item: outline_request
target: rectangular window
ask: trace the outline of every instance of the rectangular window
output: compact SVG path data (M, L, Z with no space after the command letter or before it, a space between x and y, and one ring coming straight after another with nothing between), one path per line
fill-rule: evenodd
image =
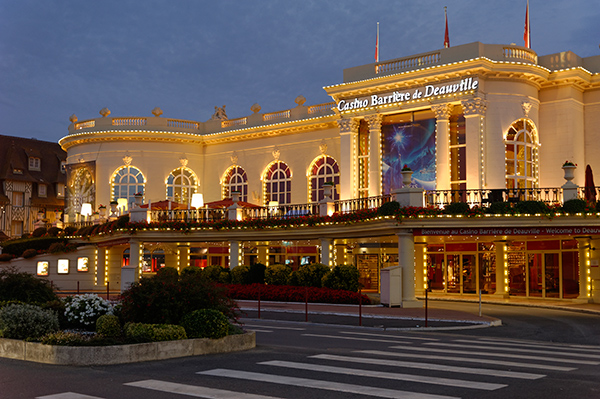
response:
M24 192L13 192L12 195L12 205L16 207L23 207L24 205Z
M89 258L87 257L79 257L77 260L77 271L80 272L86 272L90 269L88 269Z
M61 183L57 183L56 186L56 192L57 198L64 198L65 194L65 184Z
M69 272L69 260L67 259L59 259L58 262L58 266L57 270L58 274L68 274Z
M40 171L41 169L41 162L40 158L34 157L29 157L29 170Z
M49 262L47 261L41 261L37 262L37 275L40 276L48 276L49 274Z
M47 197L47 185L43 184L38 184L38 196L41 197Z

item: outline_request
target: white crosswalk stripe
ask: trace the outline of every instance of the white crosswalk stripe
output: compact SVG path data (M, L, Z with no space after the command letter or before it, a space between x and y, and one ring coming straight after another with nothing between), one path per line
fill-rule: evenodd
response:
M481 356L514 358L545 361L563 363L570 363L588 365L598 365L600 362L596 362L583 360L565 359L561 359L549 357L534 356L505 353L491 352L481 353ZM467 351L431 348L418 347L402 346L393 346L392 349L396 349L409 351L411 350L425 352L442 352L447 354L474 355L473 351Z
M532 349L528 349L508 347L501 348L492 348L496 350L502 349L507 350L514 352L544 354L552 356L570 356L574 357L585 358L600 359L600 355L597 355L581 353L561 352L544 350ZM428 342L424 344L426 345L441 346L453 348L460 348L481 349L486 350L491 348L487 346L468 344L456 344L433 342Z
M405 344L411 344L410 342L394 340L378 339L369 338L353 337L337 336L333 335L315 334L301 334L304 336L323 338L329 338L343 340L355 340L359 341L378 342L384 343Z
M328 366L313 364L282 361L265 361L257 364L265 365L323 372L378 378L407 381L439 385L485 390L495 390L508 386L505 384L499 384L471 381L456 379L440 378L428 376L423 376L399 373L383 372L381 371Z
M432 363L410 362L383 359L363 358L324 354L321 354L309 357L313 358L360 363L401 367L430 370L480 375L485 375L497 377L504 377L533 380L545 377L543 374L535 374L492 369L476 368L470 368L459 366L451 366ZM388 352L383 352L377 351L377 354L385 354ZM361 351L364 353L376 351Z
M452 360L469 363L478 363L487 364L491 363L489 359L485 358L470 358L464 357L456 358L452 358L448 356L440 355L428 355L420 353L407 353L372 350L361 350L354 352L359 353L377 355L398 357L413 358L418 357L419 359L436 360L443 360L445 361ZM492 363L495 365L513 367L518 367L536 369L554 371L562 371L566 372L576 370L576 368L542 364L537 364L518 362L503 361L494 359Z
M439 341L439 339L431 338L420 337L406 336L389 335L383 334L378 334L361 332L351 331L340 331L341 334L347 334L360 335L378 337L388 338L405 339L413 340L432 341Z
M450 399L455 397L397 390L388 389L369 386L340 383L331 381L320 380L269 374L242 371L227 369L214 369L196 373L198 374L240 379L294 386L327 390L365 395L369 397L395 398L412 399Z
M72 392L63 392L65 393L61 393L52 395L42 396L36 397L36 399L103 399L103 398L81 394L76 393Z
M237 392L191 385L175 383L157 380L144 380L124 384L124 385L148 389L165 392L178 394L195 397L210 399L281 399L276 397Z
M597 347L586 346L580 345L550 345L542 343L533 343L518 341L499 341L495 339L484 338L480 338L476 341L466 340L462 339L452 340L455 342L462 342L469 343L476 342L479 344L483 343L487 345L498 346L507 346L512 348L517 347L521 347L545 349L556 349L565 350L580 351L600 353L600 349Z
M304 331L307 329L306 328L286 327L267 325L262 325L248 324L244 324L245 327L267 328L271 329L282 330L287 330Z

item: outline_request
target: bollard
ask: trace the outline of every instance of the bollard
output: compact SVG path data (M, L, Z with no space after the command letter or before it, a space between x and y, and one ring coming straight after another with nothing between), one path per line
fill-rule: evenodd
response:
M362 289L359 289L359 326L362 326Z
M259 285L258 290L258 319L262 318L261 317L261 285Z
M109 300L109 283L107 280L107 286L106 299Z
M80 293L80 283L81 282L77 281L77 295L81 294Z
M425 327L428 327L428 289L426 289L425 292Z
M308 322L308 287L305 287L305 322Z

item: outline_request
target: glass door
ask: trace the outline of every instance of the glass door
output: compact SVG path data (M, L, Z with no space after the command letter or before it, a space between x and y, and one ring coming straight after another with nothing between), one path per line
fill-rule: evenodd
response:
M476 293L478 281L477 275L476 254L446 254L447 264L447 293Z

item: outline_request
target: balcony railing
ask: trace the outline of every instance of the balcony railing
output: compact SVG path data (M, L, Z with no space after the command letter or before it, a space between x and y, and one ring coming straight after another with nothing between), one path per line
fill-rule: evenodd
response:
M515 202L527 200L537 201L541 201L549 205L558 204L562 203L562 188L516 188L514 189L486 189L464 190L428 190L424 192L426 206L444 206L451 203L460 202L466 203L472 206L488 206L495 202Z

